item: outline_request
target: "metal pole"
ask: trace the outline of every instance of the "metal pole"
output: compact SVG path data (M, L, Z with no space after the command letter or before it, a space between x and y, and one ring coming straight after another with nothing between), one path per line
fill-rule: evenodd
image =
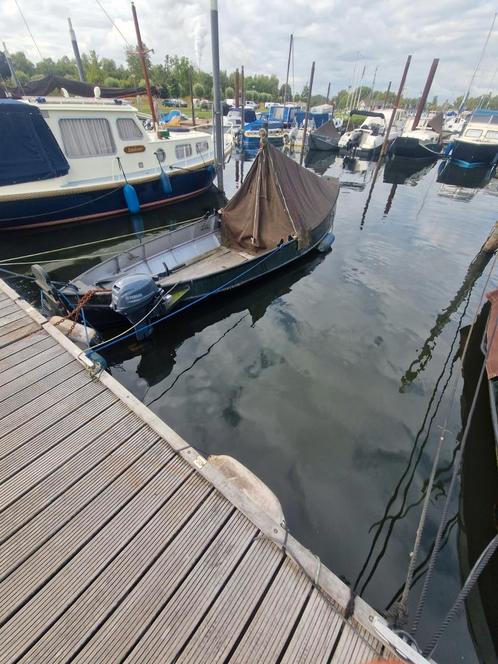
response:
M495 23L498 13L495 13L492 22L491 26L486 38L478 61L472 75L468 88L460 106L459 112L462 112L468 99L470 95L471 89L475 79L478 70L484 57L487 46L493 31Z
M84 70L81 59L78 45L75 33L72 24L71 20L68 16L68 21L70 37L77 68L80 81L85 82Z
M195 127L196 122L195 119L194 100L193 89L193 79L192 75L193 69L191 65L189 68L189 85L191 101L192 124Z
M244 66L241 66L241 122L242 140L243 138L244 127L245 121L245 83Z
M394 106L386 131L383 144L381 150L379 161L379 164L385 154L387 150L388 141L390 132L394 121L395 116L400 104L402 94L406 80L407 75L410 65L412 56L408 55L400 84Z
M286 81L284 90L283 101L284 110L283 114L284 120L285 122L285 106L287 98L287 92L289 75L290 69L291 57L293 45L293 35L291 32L290 39L287 68Z
M389 81L388 87L386 93L384 100L383 107L382 105L383 110L385 108L388 101L389 94L391 89L392 81Z
M311 70L308 95L306 111L304 128L303 135L303 144L301 153L300 158L300 165L302 166L304 155L305 150L307 133L308 123L308 116L310 108L311 98L314 76L315 66L315 62L313 61Z
M143 46L137 15L134 3L132 1L131 6L137 41L138 53L142 67L148 100L155 129L157 129L158 122L152 97L150 84L145 57L145 52Z
M412 127L412 130L415 130L419 122L427 101L427 100L433 80L439 63L439 59L435 58L433 61L418 105Z
M328 85L326 98L326 102L327 104L329 103L330 91L331 84L329 81Z
M211 0L211 12L210 10L211 26L212 60L213 76L214 98L214 128L216 165L218 186L220 191L224 192L223 175L223 164L224 160L223 145L222 120L221 92L220 75L219 46L218 11L218 4L217 0Z
M240 79L238 67L235 72L234 82L235 86L234 93L235 97L234 101L235 105L235 108L239 108L240 96Z
M18 79L11 61L10 58L5 42L2 42L4 51L5 58L7 62L11 76L16 86L16 88L20 89L22 93L23 91L19 79Z
M373 109L374 97L374 91L376 79L377 72L378 70L378 66L376 66L373 77L369 106L371 111Z

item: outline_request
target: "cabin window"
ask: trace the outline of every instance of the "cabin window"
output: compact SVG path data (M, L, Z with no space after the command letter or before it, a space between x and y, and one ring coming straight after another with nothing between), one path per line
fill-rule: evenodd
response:
M486 132L486 138L491 139L498 139L498 131L492 130L490 130Z
M196 150L197 154L200 154L208 151L209 149L209 145L208 141L201 141L196 143Z
M67 157L72 158L76 158L93 157L111 155L115 154L116 148L108 120L104 118L69 118L58 120L65 152Z
M143 136L141 129L140 129L132 118L118 118L116 122L119 138L124 141L131 140L140 140Z
M477 129L469 129L465 132L465 136L476 138L478 138L482 135L482 131Z
M186 158L191 156L192 154L192 145L190 144L182 144L175 146L175 154L177 159L186 159Z

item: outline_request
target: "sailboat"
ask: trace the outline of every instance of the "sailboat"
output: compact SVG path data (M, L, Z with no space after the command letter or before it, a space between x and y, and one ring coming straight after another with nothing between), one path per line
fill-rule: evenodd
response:
M437 159L442 148L441 134L443 125L443 113L438 113L427 119L426 122L413 128L411 118L400 136L397 136L389 148L389 154L394 156L415 159Z
M341 135L339 131L336 127L336 120L331 119L309 133L309 148L313 150L329 151L338 149L338 143Z
M326 251L334 240L331 231L340 184L335 178L324 179L300 166L264 139L263 144L243 183L229 203L222 209L177 229L160 235L85 271L61 289L56 288L41 266L33 266L33 272L48 301L58 313L69 313L83 300L85 320L98 330L108 326L130 323L139 326L137 333L151 322L177 306L179 302L188 303L247 284L297 260L315 249Z

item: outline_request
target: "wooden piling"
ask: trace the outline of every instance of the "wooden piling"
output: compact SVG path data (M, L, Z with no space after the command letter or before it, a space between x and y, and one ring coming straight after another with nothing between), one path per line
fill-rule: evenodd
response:
M315 62L313 61L311 70L308 95L306 110L305 121L303 135L303 142L302 149L300 157L300 165L302 165L304 157L306 142L308 123L308 116L310 111L310 107L315 67Z
M398 91L393 110L385 135L383 144L381 150L379 160L380 162L386 153L387 149L390 132L393 124L396 113L399 107L407 75L411 62L412 55L408 55Z

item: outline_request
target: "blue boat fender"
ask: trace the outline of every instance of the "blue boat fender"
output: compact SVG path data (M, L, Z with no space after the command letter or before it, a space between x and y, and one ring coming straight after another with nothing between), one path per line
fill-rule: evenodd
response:
M329 231L322 239L319 244L317 248L319 252L324 253L331 250L333 244L335 240L335 235Z
M139 201L138 196L134 187L127 182L123 187L123 192L126 203L130 213L133 214L137 214L140 210L140 205Z
M162 189L165 194L168 195L172 194L172 188L171 181L167 173L166 173L161 168L160 178Z
M108 364L106 360L102 355L95 351L90 351L86 353L86 355L90 361L94 364L96 372L104 371L108 369Z

